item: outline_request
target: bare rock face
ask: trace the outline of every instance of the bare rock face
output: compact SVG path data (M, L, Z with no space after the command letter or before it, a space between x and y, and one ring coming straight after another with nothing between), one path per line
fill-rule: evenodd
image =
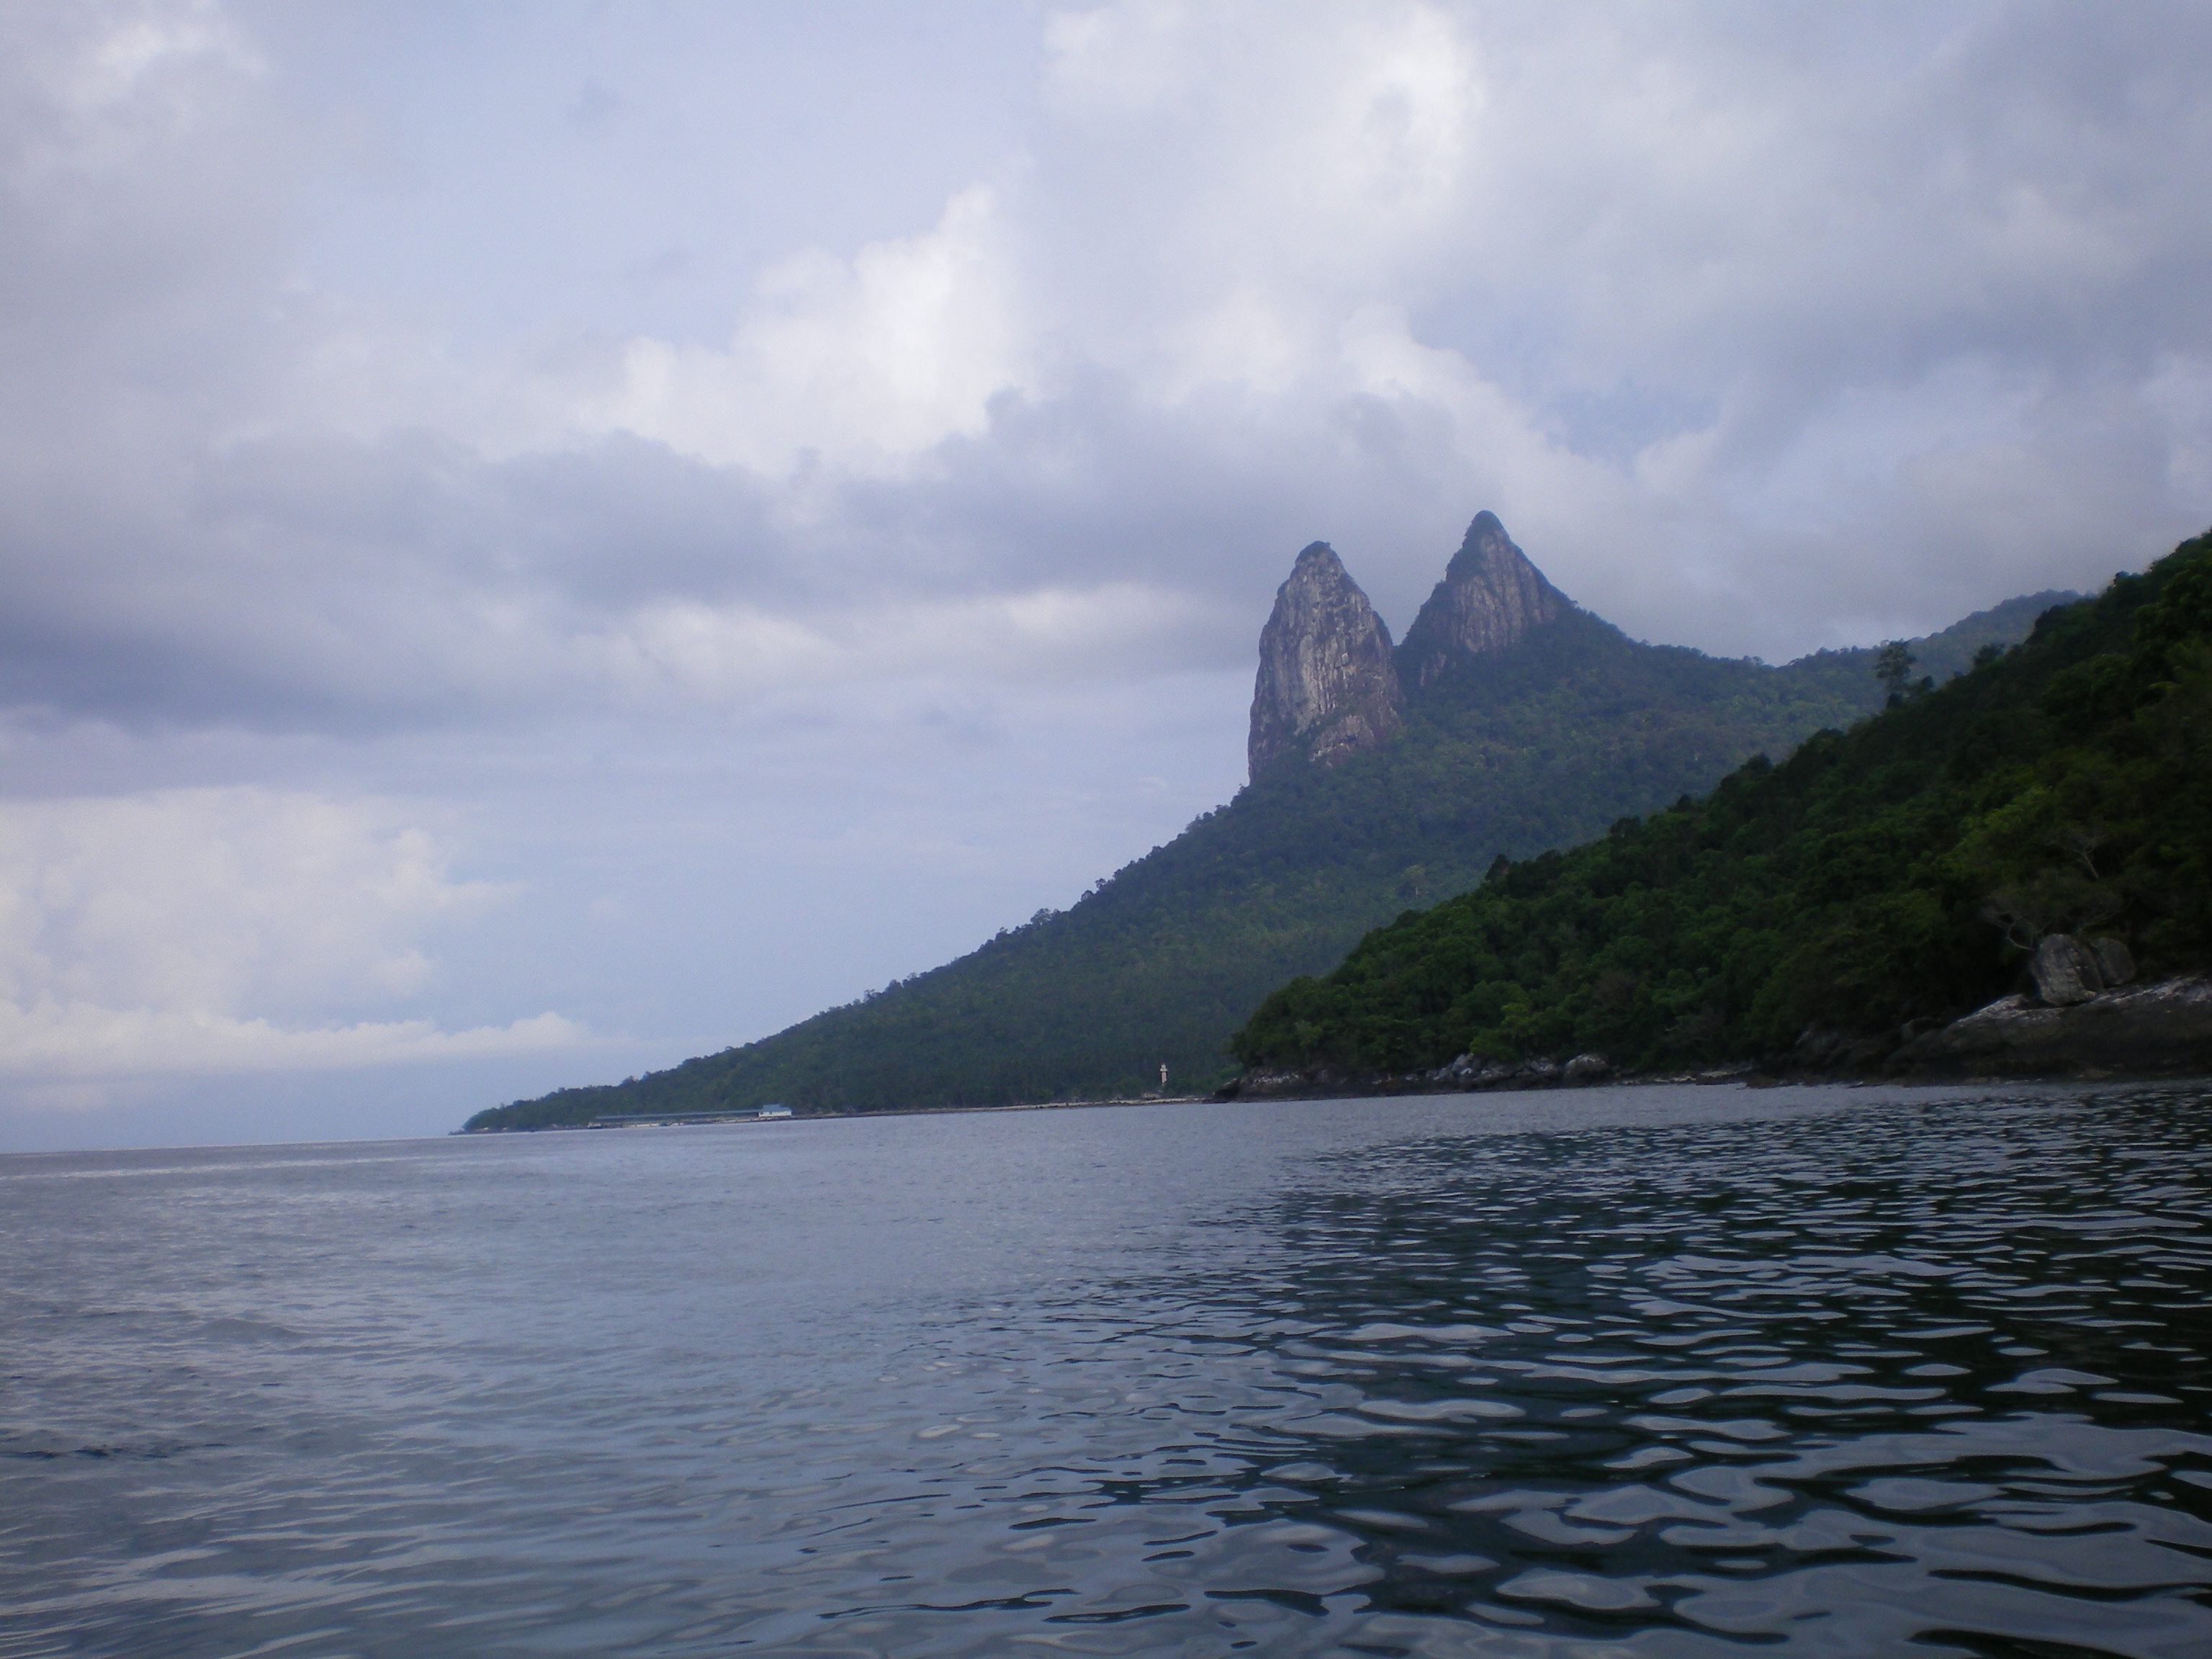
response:
M1906 1043L1887 1062L1890 1073L1910 1076L2001 1076L2202 1073L2212 1066L2212 979L2192 975L2110 990L2083 1001L2059 1006L2024 995L2009 996Z
M1543 576L1507 535L1498 517L1485 510L1474 519L1459 550L1408 630L1398 653L1401 677L1416 686L1426 686L1464 657L1500 650L1518 641L1534 629L1559 617L1571 604Z
M1316 542L1299 553L1291 574L1279 590L1273 612L1261 636L1259 665L1248 746L1251 774L1255 777L1280 756L1302 747L1316 763L1328 766L1389 740L1403 728L1402 701L1389 630L1328 544Z

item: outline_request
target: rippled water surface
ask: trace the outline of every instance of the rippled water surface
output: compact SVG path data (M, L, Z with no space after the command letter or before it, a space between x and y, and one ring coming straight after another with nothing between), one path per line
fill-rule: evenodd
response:
M1560 1095L1050 1111L343 1146L0 1158L0 1653L207 1656L1327 1654L1670 1659L1736 1653L2201 1659L2212 1653L2212 1104L2202 1090L1961 1093L1638 1089Z

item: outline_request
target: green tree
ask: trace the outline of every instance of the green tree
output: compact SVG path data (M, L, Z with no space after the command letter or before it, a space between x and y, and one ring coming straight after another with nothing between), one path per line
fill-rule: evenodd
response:
M1462 1053L1504 1060L1597 1050L1632 1070L1755 1059L1790 1049L1814 1024L1888 1051L1913 1022L1956 1016L2017 984L2028 949L2051 931L2123 938L2147 975L2212 966L2212 534L2088 600L2045 612L2027 641L1849 728L1815 733L1780 765L1747 763L1702 800L1686 799L1574 849L1494 866L1479 889L1374 932L1327 977L1292 980L1264 1001L1233 1042L1245 1063L1397 1073L1434 1067Z
M1882 643L1875 653L1874 669L1875 675L1885 689L1887 706L1894 707L1901 702L1917 659L1903 640L1892 640Z

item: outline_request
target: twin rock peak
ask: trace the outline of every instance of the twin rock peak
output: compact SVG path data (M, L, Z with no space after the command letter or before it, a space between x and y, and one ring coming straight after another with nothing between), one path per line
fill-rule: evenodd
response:
M1248 748L1253 778L1285 754L1300 753L1326 767L1389 741L1404 728L1406 687L1425 688L1466 659L1504 649L1568 611L1571 605L1527 558L1492 512L1476 516L1459 549L1398 647L1365 595L1327 543L1315 542L1299 553L1263 631Z

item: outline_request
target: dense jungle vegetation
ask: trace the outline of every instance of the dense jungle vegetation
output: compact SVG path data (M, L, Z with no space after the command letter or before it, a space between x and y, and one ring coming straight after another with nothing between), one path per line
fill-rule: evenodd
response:
M1479 888L1370 933L1327 978L1298 978L1268 997L1233 1042L1245 1064L1400 1073L1437 1066L1463 1052L1504 1060L1596 1051L1633 1070L1755 1057L1788 1048L1809 1024L1863 1034L1972 1009L2014 988L2033 943L2045 933L2089 931L2127 939L2148 975L2212 964L2212 534L2185 544L2142 575L2119 575L2101 596L2050 611L2017 648L1989 648L1962 678L1901 692L1886 713L1810 738L1779 766L1753 757L1705 798L1618 823L1588 845L1495 866Z
M1178 836L1098 884L1066 912L1042 912L959 959L751 1043L617 1085L575 1088L477 1113L469 1128L533 1128L623 1114L741 1109L775 1100L811 1112L1112 1097L1157 1088L1163 1061L1173 1091L1209 1091L1234 1073L1227 1039L1273 988L1334 966L1363 934L1411 906L1430 905L1475 885L1500 852L1522 857L1588 838L1625 813L1644 812L1712 784L1754 753L1784 753L1810 732L1856 718L1881 703L1870 650L1824 652L1780 668L1637 642L1594 616L1578 611L1419 692L1400 741L1325 770L1291 756ZM2012 601L1912 646L1923 668L1951 672L1987 641L2018 640L2055 594Z

